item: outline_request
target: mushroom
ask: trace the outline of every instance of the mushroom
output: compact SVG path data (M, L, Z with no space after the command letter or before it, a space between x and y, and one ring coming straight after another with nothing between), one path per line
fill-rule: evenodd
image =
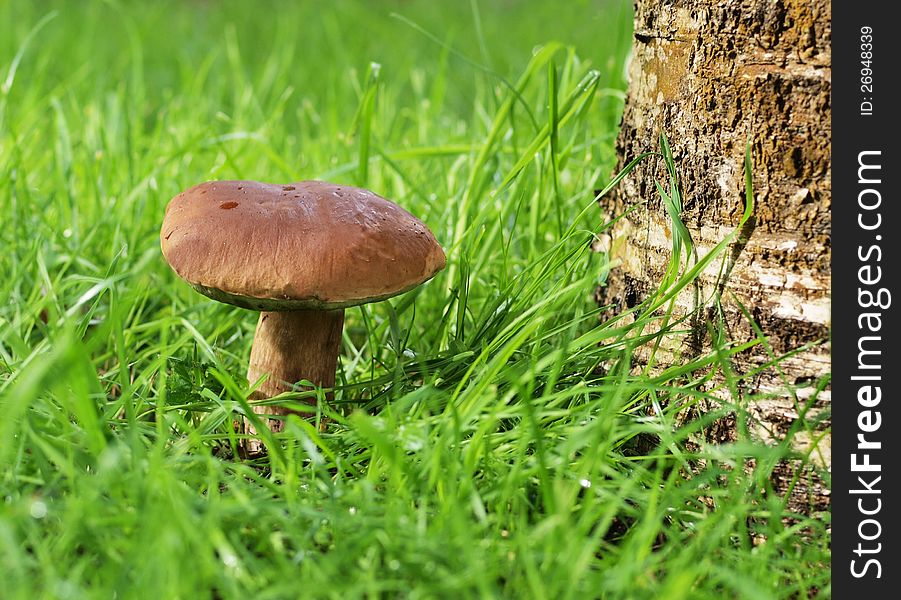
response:
M252 399L268 398L290 390L302 379L327 388L334 386L345 308L378 301L406 292L432 277L445 266L445 254L428 227L405 210L368 190L317 181L306 181L284 185L245 181L216 181L199 184L171 198L161 229L161 251L174 271L198 291L214 300L260 311L249 362L248 379L252 385L264 375L269 377L253 392ZM284 415L293 411L279 406L254 406L255 413L263 415ZM245 444L250 454L263 450L258 439ZM269 418L270 430L281 431L283 421ZM256 433L245 418L245 431Z

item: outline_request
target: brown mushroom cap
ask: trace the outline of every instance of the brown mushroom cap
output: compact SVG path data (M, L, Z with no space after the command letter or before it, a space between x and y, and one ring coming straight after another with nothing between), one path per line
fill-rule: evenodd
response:
M176 273L203 294L217 300L256 310L336 309L388 298L413 288L435 275L445 264L445 254L427 226L395 204L365 189L316 181L307 181L284 185L245 181L218 181L199 184L175 196L168 204L161 231L162 253Z

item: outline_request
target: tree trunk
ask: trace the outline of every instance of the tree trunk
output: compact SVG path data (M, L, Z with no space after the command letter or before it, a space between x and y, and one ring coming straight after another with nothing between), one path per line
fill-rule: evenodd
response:
M808 344L814 344L747 381L745 391L756 395L750 409L757 422L756 435L768 442L781 436L801 417L807 420L806 430L825 431L830 398L828 389L817 394L817 386L831 371L828 344L830 312L830 165L831 9L828 0L725 0L676 0L662 3L636 0L635 29L628 95L618 145L619 169L641 152L655 149L661 131L670 141L682 189L684 208L682 217L701 256L735 229L744 209L744 154L747 140L751 142L756 210L744 236L730 250L734 263L722 298L729 335L737 342L753 339L756 333L731 294L748 309L765 334L776 356ZM639 164L610 197L600 201L611 216L637 203L643 206L618 223L611 236L622 265L611 272L608 285L598 289L598 301L620 309L636 305L660 281L672 250L667 216L653 182L667 182L661 161L646 160ZM791 492L789 507L806 513L829 508L828 486L810 468ZM670 362L705 351L703 318L693 320L698 329L665 355ZM771 360L760 345L736 358L732 367L745 374ZM700 298L710 298L717 280L718 264L699 277ZM706 432L708 440L735 440L734 425L726 422ZM810 458L829 467L831 438L825 434ZM679 296L677 311L684 315L695 310L695 290ZM786 463L776 475L778 488L785 491L797 465ZM815 440L796 435L795 439L813 445Z

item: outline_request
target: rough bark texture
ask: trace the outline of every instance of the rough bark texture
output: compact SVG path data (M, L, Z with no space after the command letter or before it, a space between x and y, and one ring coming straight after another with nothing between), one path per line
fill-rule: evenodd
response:
M248 381L252 385L264 375L269 376L252 394L251 399L256 400L268 398L295 389L294 384L303 379L326 388L334 387L344 318L344 309L332 310L303 310L272 312L261 312L256 330L248 367ZM261 415L288 415L292 410L278 406L254 406L254 412ZM246 450L252 454L264 449L259 441L251 440L246 445ZM284 421L275 419L267 419L271 430L277 432L283 429ZM245 419L244 426L246 431L251 434L257 433L251 423Z
M730 297L730 291L750 310L777 355L828 338L830 314L830 159L831 11L828 0L723 0L676 0L663 3L637 0L629 92L617 147L622 166L640 152L657 149L658 134L665 132L670 140L684 196L683 217L701 256L736 227L744 207L743 162L746 140L752 141L756 211L743 239L730 250L734 262L723 298L729 332L736 342L755 338L755 332ZM598 289L598 301L620 309L635 305L660 281L672 248L668 218L653 184L667 181L660 161L644 161L627 178L612 197L601 201L608 215L617 215L636 202L644 206L619 223L612 235L622 266L612 272L608 286ZM776 369L767 369L747 381L747 393L764 394L750 404L758 436L769 441L780 436L801 417L811 423L829 407L829 391L815 394L816 385L830 370L828 345L823 342L780 363L783 378ZM829 508L828 486L811 470L791 492L790 507L807 512ZM666 355L670 362L705 350L703 319L695 319L698 330ZM736 358L734 369L747 373L770 360L761 346ZM717 284L718 262L699 278L700 298L709 298ZM734 425L724 421L706 433L708 440L734 440ZM827 435L818 444L812 458L828 466L830 441ZM786 462L778 476L777 487L785 491L795 466ZM678 298L681 315L694 310L693 291ZM815 397L811 411L802 416L804 402ZM829 419L806 429L826 430ZM794 388L798 403L786 389L785 381Z

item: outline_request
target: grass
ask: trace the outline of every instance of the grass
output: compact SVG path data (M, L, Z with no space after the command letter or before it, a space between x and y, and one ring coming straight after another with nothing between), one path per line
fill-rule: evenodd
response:
M314 6L283 2L22 2L0 4L0 324L0 553L3 598L288 598L292 597L769 598L829 595L828 515L791 515L767 479L777 463L795 456L791 441L766 447L743 435L733 445L698 444L700 431L722 415L750 418L737 401L684 424L677 416L711 398L710 374L719 373L737 390L727 357L741 350L720 337L714 352L653 375L630 370L630 351L685 324L662 324L653 314L692 278L690 264L672 272L651 305L602 323L591 293L611 265L587 245L614 217L597 210L592 192L610 181L631 25L629 7L615 2L336 2ZM249 312L206 300L177 279L161 259L157 234L167 199L196 182L232 177L281 182L314 177L369 187L400 203L427 223L448 251L449 267L428 284L398 299L348 310L334 406L318 405L333 418L325 432L294 416L278 438L268 437L269 455L255 461L235 460L233 423L247 407L246 363L256 318ZM666 207L678 223L679 187L661 183Z

